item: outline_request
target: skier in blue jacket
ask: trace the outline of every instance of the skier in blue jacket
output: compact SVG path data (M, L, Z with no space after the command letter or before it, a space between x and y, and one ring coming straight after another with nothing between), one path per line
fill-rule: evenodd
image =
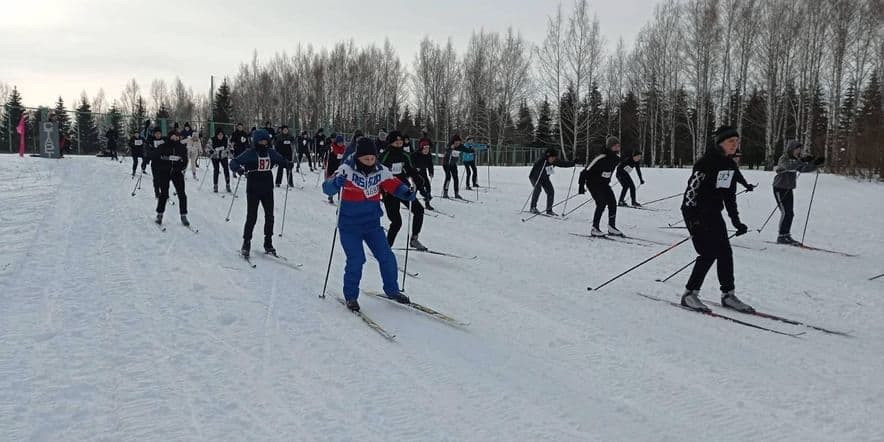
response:
M347 258L345 268L343 293L348 309L359 312L358 295L363 266L366 261L363 242L369 247L379 264L385 294L393 300L406 304L410 302L409 298L400 292L397 277L397 263L379 219L383 215L380 205L382 191L405 201L416 201L417 194L378 162L376 144L368 138L361 138L357 141L354 154L346 158L333 176L323 183L323 192L329 196L340 193L340 204L338 222L341 245Z
M272 167L277 165L281 168L291 168L293 164L269 146L271 138L270 133L263 129L254 131L253 137L254 147L247 150L230 162L230 168L235 174L248 175L246 191L247 197L247 213L243 236L242 255L248 257L250 253L250 242L257 219L258 204L263 205L265 218L264 231L264 253L273 254L277 253L272 243L274 219L273 211L274 205L274 182Z

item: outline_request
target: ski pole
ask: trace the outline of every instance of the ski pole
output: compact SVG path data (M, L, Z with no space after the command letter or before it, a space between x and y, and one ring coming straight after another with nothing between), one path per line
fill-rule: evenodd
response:
M198 187L198 190L201 190L204 181L208 173L209 168L207 163L204 174L202 178Z
M818 169L815 177L814 182L811 198L809 204L805 223L803 231L801 243L803 244L804 242L810 215L816 189L818 180L820 173Z
M341 204L339 204L337 209L335 225L333 236L327 268L324 280L323 289L318 298L325 299L326 295L325 297L332 262L335 243L337 242L338 227L340 219L340 208ZM340 202L342 190L339 190L338 195L338 199Z
M134 197L136 194L136 190L140 188L140 184L142 180L144 173L143 171L142 171L135 185L131 194Z
M566 213L563 214L563 218L569 215L588 203L594 201L591 197L576 207Z
M233 204L235 202L238 189L242 176L242 174L238 174L237 182L231 199L231 202L225 221L228 222L230 221L230 214L232 210Z
M594 288L592 287L587 287L587 291L597 291L603 287L627 274L641 266L662 255L672 250L678 246L686 242L692 238L692 236L689 236L669 246L665 249L659 252L647 259L637 264L616 276L612 278L600 285Z
M656 282L661 282L665 283L666 282L670 279L675 276L679 273L683 271L690 266L695 263L697 258L693 258L695 259L693 260L670 275L663 279L656 279ZM734 238L737 234L733 234L728 237L728 239Z
M658 202L670 199L682 195L682 193L678 193L673 195L662 198L648 202L644 203L645 206Z
M566 195L565 204L563 207L563 213L567 211L567 202L571 194L571 189L572 191L574 177L576 173L577 167L573 167L572 170L572 175Z
M411 229L412 219L412 206L410 205L415 202L409 201L407 205L409 210L408 212L407 231L405 252L405 256L403 270L402 283L399 291L405 292L405 285L407 277L407 269L410 246L410 239L412 235Z
M280 232L278 236L282 238L284 230L285 225L287 202L288 196L290 189L289 185L286 188L284 200L284 207L283 212L282 223Z
M533 196L534 191L536 190L540 183L540 178L538 178L536 182L535 182L531 192L523 205L522 210L521 208L520 212L525 212L525 208L527 207Z
M576 195L571 195L570 197L563 200L557 203L556 203L552 206L553 208L558 206L577 196L579 194L574 194ZM521 221L526 222L541 215L538 212L537 214L533 214L527 218L526 218Z
M762 228L757 229L757 232L760 233L762 232L768 223L772 218L778 207L778 205L773 208L773 209L768 217L761 227Z
M880 274L876 276L869 278L870 281L873 280L883 277L884 277L884 273L883 273L881 274Z

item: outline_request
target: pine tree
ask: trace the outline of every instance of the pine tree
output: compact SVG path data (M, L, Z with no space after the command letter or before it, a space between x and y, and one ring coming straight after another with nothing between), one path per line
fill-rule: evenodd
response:
M70 133L71 129L71 125L70 118L65 108L64 102L61 96L59 96L54 109L53 112L57 119L59 130L59 135Z
M77 109L74 132L79 136L73 139L72 148L81 153L88 153L97 152L99 145L99 136L91 107L84 92L81 96L81 101Z
M117 106L115 101L110 108L108 112L108 117L110 129L111 129L116 133L118 138L118 142L122 142L125 138L125 134L123 126L123 116Z
M4 109L2 122L0 122L0 149L4 149L12 147L10 151L17 151L19 142L19 134L15 131L24 109L22 103L22 98L16 87L13 87Z
M553 136L553 132L551 110L551 106L548 100L545 98L540 107L533 145L535 147L548 147L558 140L554 141Z
M741 164L746 166L759 165L764 163L765 153L766 107L766 96L763 91L759 91L756 87L751 93L745 103L745 109L743 113L743 119L740 143L743 156Z
M419 137L419 130L415 127L415 123L410 113L409 105L406 105L401 115L401 118L397 124L398 130L403 134L413 138Z
M213 113L213 120L217 123L229 124L233 123L232 118L233 114L233 110L230 87L229 86L226 77L219 87L215 97Z
M534 143L534 132L535 128L532 120L532 116L526 100L523 99L520 105L518 116L518 122L516 126L516 143L523 146L527 146Z
M132 132L144 130L144 123L147 117L147 113L144 100L142 96L138 95L135 102L134 114L130 116L128 123L129 132ZM146 133L142 135L146 137Z
M878 73L873 72L868 84L861 97L862 105L856 119L857 133L856 145L858 166L863 170L877 171L879 180L883 179L884 167L884 146L881 141L884 136L884 110L882 110L882 96Z
M640 127L639 114L639 104L636 96L632 91L628 91L618 110L621 127L620 136L621 145L635 146L639 147L639 131Z

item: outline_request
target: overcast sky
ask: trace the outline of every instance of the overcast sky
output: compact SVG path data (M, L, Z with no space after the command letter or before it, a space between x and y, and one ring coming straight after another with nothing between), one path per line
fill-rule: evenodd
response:
M550 0L324 0L320 1L240 0L189 1L180 0L0 0L0 81L17 86L27 106L50 105L61 95L69 106L84 89L91 98L102 87L110 101L119 97L126 82L134 76L145 92L154 77L172 81L176 75L196 91L208 91L210 74L219 77L234 74L239 63L250 59L254 48L262 60L284 50L291 53L299 42L317 47L331 47L337 41L354 39L359 46L373 42L381 46L385 38L390 39L409 69L419 42L425 34L440 42L451 36L461 55L472 30L504 31L509 25L518 30L531 42L540 43L544 37L546 17L554 12L557 2ZM591 1L590 6L600 19L601 27L610 48L622 36L630 48L637 31L652 16L653 0ZM565 10L571 9L572 0L564 1Z

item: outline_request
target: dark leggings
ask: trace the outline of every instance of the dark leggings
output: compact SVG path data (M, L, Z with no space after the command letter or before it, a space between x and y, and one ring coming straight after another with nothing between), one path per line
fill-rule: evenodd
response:
M720 215L716 218L706 219L701 220L699 227L693 229L691 240L698 255L686 287L689 290L700 290L706 275L714 263L717 263L717 272L721 291L726 292L734 289L734 266L731 246L728 239L726 227L723 219Z
M544 175L539 181L538 183L533 183L534 187L531 200L531 209L536 209L541 191L541 189L545 192L547 197L546 208L547 211L552 210L554 199L554 188L548 176Z
M258 205L260 204L264 210L264 232L265 240L273 235L274 217L274 196L271 190L270 192L262 194L247 193L247 213L243 236L243 240L251 240L254 227L257 221Z
M402 217L400 211L401 204L411 205L411 210L413 214L412 225L412 235L416 236L420 234L424 216L424 208L419 202L415 201L410 203L402 201L390 194L384 194L383 201L387 216L390 221L390 225L387 232L387 237L388 243L392 246L398 233L402 226Z
M187 197L185 191L184 175L182 171L172 171L171 176L160 176L157 183L159 195L157 206L157 213L164 213L166 204L169 197L170 180L174 186L179 202L179 211L181 215L187 215Z
M601 217L607 207L608 210L608 226L616 228L616 214L617 206L615 196L609 184L606 183L593 186L592 184L589 189L596 206L593 219L593 227L599 228Z
M465 178L467 187L472 183L473 185L477 185L478 175L475 161L471 161L469 162L464 162L465 172L466 178Z
M287 176L287 182L289 187L293 187L292 170L288 168L284 167L278 167L275 183L278 187L282 182L282 179L284 172Z
M297 165L298 171L300 168L300 164L302 160L302 158L306 156L308 163L309 167L313 170L313 162L311 158L311 156L309 152L301 151L299 151L297 157Z
M793 206L794 202L793 189L778 189L774 188L774 195L779 209L781 213L781 219L779 225L779 235L789 235L794 216Z
M418 172L423 180L423 187L419 190L426 201L432 199L431 186L431 179L429 175L429 168L417 168Z
M133 163L132 168L132 172L133 176L135 174L138 167L139 159L142 155L133 154L132 157ZM142 162L142 171L146 167L146 163L145 165L143 160Z
M621 191L619 199L620 202L624 202L627 191L629 191L632 203L634 206L636 203L636 188L633 181L629 175L618 175L617 178L621 185Z
M219 168L222 169L224 174L226 183L229 185L230 180L228 162L228 158L212 158L213 170L213 183L217 188L219 173Z
M451 179L453 179L454 185L454 191L456 195L459 194L459 180L457 166L455 165L443 165L443 170L445 174L445 180L443 186L443 191L447 192L449 187L449 183Z

